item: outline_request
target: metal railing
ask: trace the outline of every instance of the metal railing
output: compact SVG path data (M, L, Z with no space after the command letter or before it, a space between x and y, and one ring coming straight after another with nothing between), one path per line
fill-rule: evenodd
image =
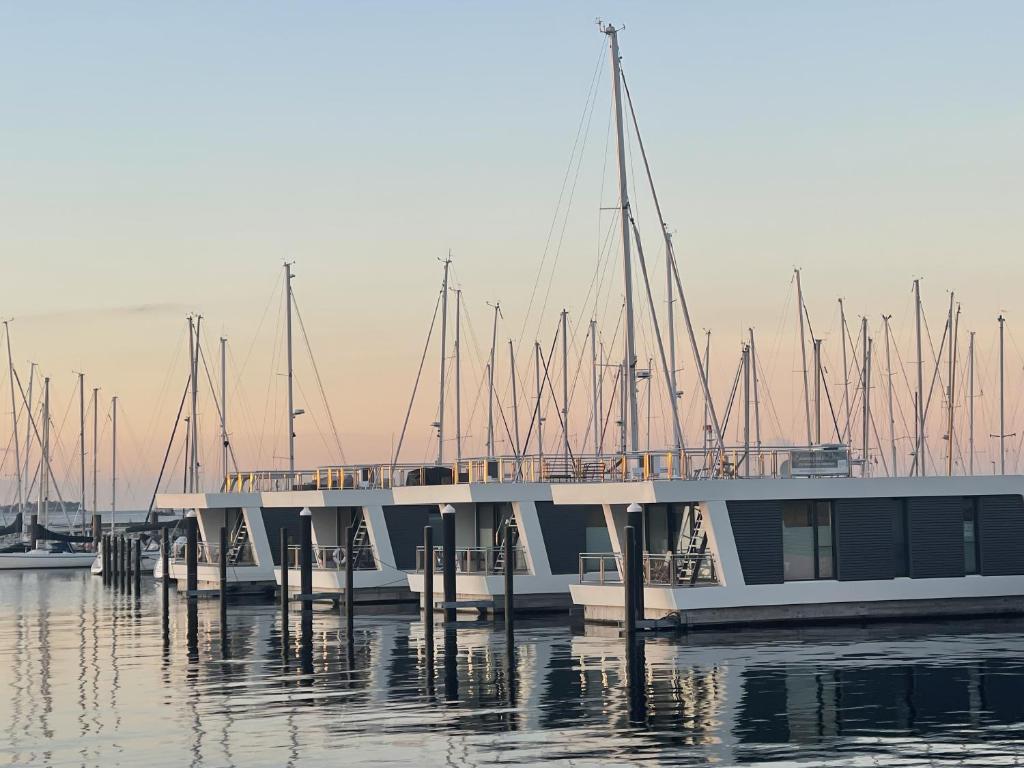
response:
M456 548L455 553L456 572L469 575L492 575L504 573L503 549L499 547L470 547L468 548ZM513 573L528 574L529 570L524 547L513 547ZM443 548L439 546L433 548L433 567L435 575L443 572ZM416 557L416 573L423 573L424 547L418 546Z
M344 545L317 545L312 547L313 557L313 570L343 571L346 566L346 551ZM378 570L378 564L371 544L353 547L353 570ZM288 569L299 569L301 565L301 546L289 546L288 555Z
M715 559L712 553L644 553L642 566L644 583L649 586L662 586L675 587L717 585L719 581ZM579 581L583 584L622 584L622 559L620 553L582 553L579 558Z
M831 449L784 446L763 446L758 448L728 447L724 451L697 449L592 455L501 456L472 458L441 465L405 464L381 464L325 467L298 471L268 470L232 473L224 478L222 491L230 493L267 492L300 490L385 489L414 486L474 483L556 482L622 482L677 479L728 478L776 478L784 476L850 476L850 463L847 448ZM812 460L816 455L827 460L819 463Z
M250 541L239 545L232 545L228 547L228 566L252 566L256 565L254 550ZM219 565L221 553L219 544L213 544L202 541L197 543L197 563L201 565ZM185 544L182 540L173 544L170 558L173 563L186 563Z

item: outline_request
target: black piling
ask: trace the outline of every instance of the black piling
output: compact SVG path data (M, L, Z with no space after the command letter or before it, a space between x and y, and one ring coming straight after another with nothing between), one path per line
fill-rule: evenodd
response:
M193 601L197 598L198 582L198 526L197 519L193 513L186 517L186 596Z
M126 575L125 579L126 585L126 591L129 595L133 593L134 579L134 540L127 536L125 541L126 563Z
M38 514L34 513L30 516L30 547L33 551L37 548L38 540Z
M169 638L169 589L170 579L169 574L170 546L169 531L166 527L161 530L161 547L160 554L161 558L162 574L161 582L162 600L161 604L162 610L162 630L165 641Z
M645 538L644 513L643 506L635 503L630 505L627 511L627 525L633 526L635 534L634 548L632 552L632 559L634 574L634 600L636 617L641 620L645 618L644 591L645 581L643 577L644 564L643 559L644 544Z
M428 667L432 670L434 639L433 641L434 618L434 584L433 531L429 525L424 528L423 592L422 591L423 607L424 640L428 663Z
M103 538L102 529L102 516L95 512L92 517L92 533L94 548L95 550L99 550Z
M515 527L510 524L506 526L506 533L503 544L504 572L504 596L505 630L506 643L509 653L514 652L514 572L515 568L514 555L514 541Z
M103 534L101 542L101 570L102 581L104 585L109 585L110 563L109 553L110 555L109 537Z
M119 548L120 564L120 586L123 591L128 591L130 587L129 578L129 571L130 563L128 555L128 537L123 534L120 538Z
M134 579L134 591L137 598L141 597L142 554L142 539L138 538L135 542L134 559L133 571Z
M109 551L108 556L109 573L108 574L108 585L112 587L117 587L117 562L116 537L112 534L107 534L107 543Z
M353 637L354 627L354 604L355 600L354 585L354 570L356 554L354 550L354 544L356 528L354 524L346 529L345 591L346 631L349 638Z
M279 558L281 571L280 592L280 604L282 628L281 633L281 640L282 656L287 662L290 639L289 634L289 537L287 531L283 526L280 531Z
M121 586L121 573L122 567L120 547L120 536L116 535L112 535L111 539L112 549L112 557L113 563L112 574L113 586L119 589Z
M624 589L624 625L627 653L631 652L636 639L636 612L635 597L636 593L635 576L635 528L628 524L625 528L625 545L622 552Z
M227 607L228 592L227 581L228 537L227 528L222 526L219 532L219 597L220 617L222 636L226 631Z
M312 609L312 604L309 598L313 591L312 586L312 563L313 559L312 546L312 513L307 509L303 509L300 516L300 594L301 606L303 610Z
M455 543L456 539L455 522L455 509L450 505L446 505L441 510L442 532L443 568L444 612L444 622L453 624L456 620L456 610L455 606L456 594Z

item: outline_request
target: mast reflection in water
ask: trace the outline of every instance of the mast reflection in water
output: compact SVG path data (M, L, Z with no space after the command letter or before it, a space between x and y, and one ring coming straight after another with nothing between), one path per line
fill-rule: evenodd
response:
M5 573L0 576L0 716L10 765L48 765L317 765L330 763L451 765L526 764L555 761L707 765L778 762L917 764L1012 763L1023 758L1024 620L724 632L645 638L630 659L614 629L570 627L564 623L519 621L510 659L501 622L435 633L431 654L418 616L361 615L350 638L338 613L316 611L290 640L289 661L282 660L280 616L272 603L230 605L225 634L217 601L199 601L191 622L187 602L172 594L165 643L159 585L145 584L140 602L80 573Z

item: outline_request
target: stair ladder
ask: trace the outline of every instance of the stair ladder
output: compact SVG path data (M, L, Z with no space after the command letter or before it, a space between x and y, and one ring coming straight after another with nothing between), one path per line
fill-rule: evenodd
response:
M685 556L683 569L679 576L680 581L688 580L691 585L695 583L699 575L700 569L703 564L703 556L706 550L708 539L707 533L704 527L703 515L698 508L693 508L692 527L687 538L687 543L683 552ZM680 541L685 536L685 532L680 531Z
M501 527L502 534L499 542L497 554L494 561L494 573L502 573L504 570L505 539L510 535L515 535L515 526L514 517L510 515L505 520ZM513 562L513 571L515 566L515 562ZM515 560L515 555L513 552L513 557Z
M245 515L241 514L230 539L231 543L227 555L229 565L235 565L242 551L249 542L250 536L248 527L246 523Z
M353 538L352 546L353 552L350 554L356 558L353 562L353 568L358 568L364 552L371 544L369 537L367 521L364 514L360 513Z

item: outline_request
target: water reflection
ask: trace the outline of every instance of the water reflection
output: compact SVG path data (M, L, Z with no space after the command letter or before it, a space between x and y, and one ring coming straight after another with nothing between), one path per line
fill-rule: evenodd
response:
M217 601L187 601L171 593L165 618L160 587L144 582L141 594L128 596L82 574L1 574L0 579L0 711L13 765L303 765L352 760L367 763L529 764L557 760L699 765L795 761L935 765L971 762L1013 763L1022 757L1024 620L790 631L702 633L680 638L647 637L628 655L614 630L571 628L559 622L519 622L511 650L500 623L427 632L419 616L357 616L351 633L338 612L292 612L297 634L285 638L279 610L271 604L231 603L224 617Z

